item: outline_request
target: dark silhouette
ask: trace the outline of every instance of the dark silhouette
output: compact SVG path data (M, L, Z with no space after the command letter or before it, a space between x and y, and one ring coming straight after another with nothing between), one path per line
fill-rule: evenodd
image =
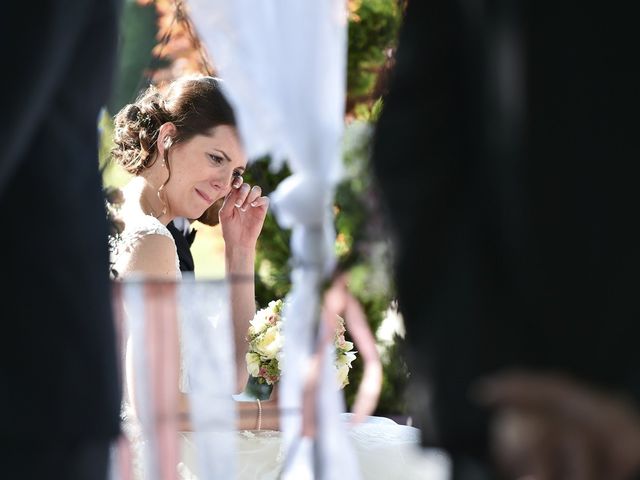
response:
M191 250L191 246L193 243L197 230L192 228L188 233L186 233L176 227L173 221L172 221L167 224L167 228L175 240L179 261L179 267L182 272L194 272L194 261Z
M399 41L395 68L376 133L372 160L396 249L396 277L400 308L406 321L409 365L412 371L413 397L425 445L443 446L453 455L456 478L497 478L488 452L490 415L468 394L477 379L509 367L560 372L608 392L623 392L637 404L640 399L639 303L640 239L635 219L640 205L636 176L640 147L637 139L640 77L631 36L634 29L631 13L589 2L578 9L568 4L544 2L472 2L444 1L409 1Z
M48 479L106 479L109 445L119 432L120 394L116 360L108 268L107 225L97 157L97 120L100 109L108 99L116 50L119 1L94 1L13 2L3 7L2 44L6 46L3 61L8 69L2 80L3 127L0 131L0 214L10 227L0 238L4 284L2 292L2 347L0 351L0 410L4 416L0 433L0 462L3 478Z
M191 227L187 233L177 228L172 220L167 226L175 241L179 260L179 267L182 272L194 272L195 268L194 261L191 250L197 231L195 228ZM202 214L197 220L201 223L208 226L215 226L219 224L219 211L222 205L222 201L217 201ZM190 221L185 218L184 221Z

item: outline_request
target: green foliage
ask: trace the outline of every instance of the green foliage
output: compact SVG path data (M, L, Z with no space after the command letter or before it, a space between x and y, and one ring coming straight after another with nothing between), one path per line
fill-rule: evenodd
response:
M383 100L381 96L370 106L366 103L360 103L355 105L354 110L355 118L358 120L370 122L375 124L381 113L383 105Z
M404 358L404 338L396 335L391 345L383 351L382 360L384 371L382 387L378 404L377 413L382 414L386 413L401 414L406 414L408 406L405 392L410 373L406 362Z
M271 300L283 298L288 292L290 288L290 231L280 227L271 211L269 211L260 236L258 240L256 255L256 300L259 309L266 307ZM263 195L270 195L282 180L291 174L286 166L278 172L270 172L269 157L265 157L252 163L243 176L246 182L261 186Z
M109 163L110 155L111 150L114 144L113 139L114 126L113 121L107 109L103 108L100 113L98 122L99 140L99 164L101 169L106 168Z
M387 66L394 48L401 19L401 9L399 0L359 0L350 18L348 35L347 108L355 121L347 125L343 139L344 179L337 187L335 194L336 253L340 269L348 272L350 289L362 305L373 332L377 332L385 317L394 296L394 287L391 281L389 252L374 185L370 174L369 157L372 131L384 105L376 88L381 71ZM145 69L151 67L151 50L155 44L156 26L156 13L153 5L142 7L132 0L125 3L121 57L114 94L108 109L114 112L134 98L143 84ZM256 256L256 299L259 308L266 307L271 300L282 298L290 291L290 231L280 227L273 215L269 213L258 241ZM377 413L406 413L404 390L409 373L402 355L402 339L396 336L393 342L380 346L383 365L383 385ZM109 113L105 110L100 125L102 130L100 152L106 186L121 186L129 175L108 161L113 127ZM270 170L269 157L253 162L244 176L247 182L261 186L265 195L269 195L290 173L286 166L277 173ZM362 375L362 363L357 358L349 375L350 384L345 387L346 405L351 406Z
M362 0L350 19L348 30L349 45L348 50L347 84L348 96L354 104L369 98L373 92L380 70L387 60L391 49L395 44L401 20L401 9L396 0Z
M390 279L390 254L378 204L375 186L370 173L369 158L373 128L383 107L382 98L372 98L379 74L394 46L401 18L401 10L396 0L362 0L352 16L349 26L348 77L348 103L356 120L346 126L343 141L344 179L336 188L334 206L337 238L335 245L339 268L349 273L349 285L352 292L362 305L373 332L378 330L394 297L394 288ZM256 299L259 307L265 307L271 300L284 297L290 290L290 232L281 228L269 213L258 242L256 268ZM404 390L408 376L406 364L401 354L402 339L396 336L395 341L381 347L383 367L383 385L377 413L403 414L407 411ZM265 194L269 195L290 172L286 168L276 173L270 172L268 157L252 164L245 176L248 183L261 185ZM344 389L347 405L352 405L362 374L362 361L355 360L349 376L351 382Z
M99 163L102 174L104 187L106 188L123 186L131 176L131 175L111 160L111 151L113 147L113 132L114 128L113 119L107 110L103 109L101 112L98 125L99 133Z
M391 272L391 254L378 202L376 187L371 176L369 163L374 121L379 113L381 102L377 102L363 117L370 120L353 122L346 127L343 144L343 154L346 176L337 188L335 197L337 238L336 243L340 269L349 273L349 288L362 306L372 331L378 332L387 314L395 293ZM381 396L378 405L378 413L404 413L406 409L404 393L408 372L405 362L399 351L400 337L396 337L390 345L378 344L382 351L383 381ZM350 377L350 384L345 387L345 397L348 406L353 404L362 373L362 362L354 362Z
M125 105L132 102L138 94L140 89L147 86L145 80L148 71L166 65L166 62L159 60L152 55L152 51L157 42L156 38L157 32L157 14L155 5L151 3L144 5L139 4L136 0L125 0L120 21L120 30L118 63L114 80L114 86L108 107L111 112L117 112Z
M370 173L369 156L374 123L382 103L377 101L363 116L367 121L354 121L346 127L343 139L344 179L336 188L334 206L337 237L335 247L340 270L348 272L350 289L361 304L373 332L378 330L394 297L394 287L391 281L390 268L390 251L377 201L376 189ZM258 241L256 268L256 297L259 307L265 307L271 300L284 297L290 290L290 231L281 228L270 213ZM383 385L377 413L389 413L402 414L406 409L404 390L408 374L407 368L399 349L401 340L398 336L395 342L384 346L381 357L383 364ZM270 172L268 157L252 164L245 175L246 182L261 185L265 194L269 195L290 172L286 168L276 173ZM355 360L349 376L351 382L344 388L347 405L352 405L362 374L362 361Z

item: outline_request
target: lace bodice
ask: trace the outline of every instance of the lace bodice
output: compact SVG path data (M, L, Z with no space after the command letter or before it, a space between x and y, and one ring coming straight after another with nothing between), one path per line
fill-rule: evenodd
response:
M175 243L173 237L165 225L164 225L156 218L150 215L139 214L127 217L124 229L119 236L111 242L111 262L115 271L120 271L118 266L123 264L132 252L136 243L141 239L148 235L162 235L170 238ZM181 278L179 266L179 260L177 252L174 247L177 277Z

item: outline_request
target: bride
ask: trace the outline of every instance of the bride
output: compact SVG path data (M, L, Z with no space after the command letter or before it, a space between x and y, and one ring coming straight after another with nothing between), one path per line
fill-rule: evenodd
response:
M112 244L112 271L117 281L137 278L174 281L181 279L176 246L167 225L175 217L198 218L218 200L224 200L219 217L225 248L226 273L249 281L230 282L230 301L234 338L236 391L241 392L249 380L244 356L247 349L246 332L255 313L254 282L255 248L270 202L258 186L251 187L243 182L242 175L247 166L232 109L220 89L220 81L214 77L198 75L177 79L164 93L152 86L116 114L112 158L133 177L122 191L124 199L118 211L118 218L125 225ZM351 429L350 433L363 469L363 478L442 478L433 474L434 464L437 470L443 459L426 460L417 453L418 430L378 417L369 417L366 422ZM283 462L276 402L274 398L262 406L260 402L236 402L239 433L237 439L238 479L261 478L276 478ZM182 479L194 479L197 455L189 421L181 425L179 474ZM123 426L135 451L141 441L136 430L134 389L128 366L124 404L127 425ZM179 400L179 414L189 419L188 400L176 383L175 390ZM132 356L127 346L127 357Z
M232 109L221 91L220 80L210 76L194 75L177 79L163 92L152 86L140 95L134 103L125 106L115 115L114 147L111 153L112 159L133 176L123 190L124 201L119 208L118 219L124 223L124 228L113 243L112 254L113 272L117 279L139 278L174 281L181 278L175 242L167 227L168 222L179 216L192 219L198 218L218 200L224 199L219 216L225 247L226 272L230 276L251 280L232 282L230 290L236 360L236 390L241 391L249 377L243 362L247 348L245 334L255 311L254 286L253 280L256 242L264 221L269 203L268 197L262 196L260 187L243 183L242 175L248 164L240 143ZM242 408L257 408L253 405L242 404Z

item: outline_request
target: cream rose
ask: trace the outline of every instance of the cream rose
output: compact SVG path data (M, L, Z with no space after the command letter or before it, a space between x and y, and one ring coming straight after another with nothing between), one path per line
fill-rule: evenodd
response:
M250 322L249 333L251 335L256 335L261 333L269 324L268 320L269 316L268 312L263 309L257 312L254 317Z
M351 363L356 359L356 355L354 352L348 351L350 352L344 352L340 354L337 355L336 363L338 367L339 366L345 365L349 368L351 368Z
M338 385L340 388L344 388L349 382L348 377L350 367L349 364L344 363L346 364L340 364L337 368L337 375Z
M355 347L354 346L353 342L348 341L344 341L337 345L337 348L345 352L346 352L353 349Z
M283 343L283 339L278 327L274 326L267 328L267 330L254 340L254 348L257 353L264 358L269 359L274 359L282 347Z

